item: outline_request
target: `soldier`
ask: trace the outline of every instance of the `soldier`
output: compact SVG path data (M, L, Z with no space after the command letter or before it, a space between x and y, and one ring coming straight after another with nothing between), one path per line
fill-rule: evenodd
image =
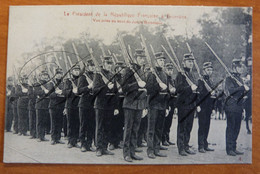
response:
M95 67L93 62L91 59L87 61L87 65L85 71L85 73L81 75L79 79L79 83L78 90L80 95L81 95L78 106L79 108L80 127L79 134L79 138L81 142L81 150L82 152L91 151L96 151L92 148L92 144L94 140L95 136L95 117L94 102L95 98L93 94L92 87L93 89L93 80Z
M119 111L119 115L118 113L114 118L113 116L112 127L112 134L115 135L110 138L112 138L110 143L109 150L113 150L116 148L121 148L119 147L120 141L124 140L123 139L123 134L124 120L123 107L122 109L124 97L122 90L123 89L119 89L119 92L117 100L117 107ZM115 80L120 84L120 88L121 88L122 82L123 73L125 66L123 62L121 61L117 61L114 69L115 73Z
M63 89L64 88L63 77L63 73L62 69L58 67L56 70L55 78L51 84L50 82L50 87L51 91L50 98L49 109L51 120L51 145L53 145L57 143L62 144L64 144L65 143L60 140L61 139L61 135L63 120L63 112L65 105L65 101L66 101Z
M17 90L16 88L18 99L17 105L18 113L18 126L19 134L17 135L22 135L27 136L28 124L29 117L28 108L29 100L28 91L29 87L28 83L28 79L27 75L23 74L20 78L20 85L17 85Z
M161 82L156 81L156 76L151 72L148 73L147 78L147 93L149 98L148 99L148 130L147 143L148 147L147 152L148 157L153 159L157 156L162 157L167 157L167 155L160 152L160 144L162 140L162 137L164 121L166 113L167 102L169 97L168 90L168 85L167 76L163 69L165 64L165 58L162 51L161 52L155 53L156 65L156 66L154 70L157 74L161 81Z
M112 69L112 58L109 56L104 56L103 59L103 67L101 70L101 72L97 72L94 76L93 85L93 92L96 96L95 100L94 105L96 120L96 130L95 134L96 142L96 156L109 155L114 155L114 153L110 151L107 150L108 143L113 135L111 135L111 132L113 117L118 114L118 109L115 108L117 103L117 97L116 95L117 91L117 87L115 83L115 79L113 78ZM108 82L104 83L104 79L108 80Z
M49 91L50 89L48 81L49 77L49 76L46 70L42 70L40 74L40 78L39 82L35 85L34 92L37 98L36 97L36 102L35 106L36 110L36 126L38 142L47 141L49 141L45 138L45 134L47 123L47 117L51 117L49 115L48 104L49 106Z
M192 69L194 64L193 60L194 60L193 56L189 54L184 54L183 63L184 69L184 73L180 72L177 74L176 81L177 102L178 116L177 140L177 144L179 153L182 156L187 156L187 153L192 155L196 153L192 151L191 151L189 146L190 134L192 129L194 117L195 109L196 111L196 107L197 93L196 95L197 86L195 85L195 81L192 73ZM188 81L187 76L191 82L188 82ZM198 107L198 112L200 109L200 107ZM184 74L185 72L186 76Z
M135 155L135 151L137 144L138 132L140 125L141 120L143 111L147 108L147 92L145 86L146 86L144 68L145 62L144 58L146 57L145 53L143 49L137 49L134 56L137 64L133 63L130 68L129 66L125 71L123 77L123 90L125 97L123 103L124 115L125 119L124 124L124 138L123 155L126 162L132 162L132 159L139 160L144 159L139 156Z
M208 145L207 139L210 127L211 113L214 112L215 94L215 90L209 91L209 88L206 87L207 84L210 88L210 90L213 89L213 85L211 77L213 72L212 62L205 62L203 65L203 77L202 75L203 80L201 79L198 80L198 93L199 91L198 98L198 103L200 106L201 110L198 114L199 129L198 130L198 149L200 153L204 153L207 151L214 151L214 149L209 148Z
M5 106L6 110L5 117L5 128L6 132L10 132L11 130L13 118L13 96L12 96L14 91L12 91L13 85L13 79L12 77L8 77L7 79L6 92L6 97Z
M29 125L30 137L31 135L30 139L33 139L37 137L36 130L36 108L35 110L36 96L34 90L34 88L37 84L37 80L35 76L33 79L33 81L32 86L29 86L29 92L28 90L29 100L29 108L28 106L29 112Z
M18 98L17 93L17 89L16 91L17 85L16 85L12 87L12 92L13 96L12 94L13 108L13 134L18 134L18 118L17 103Z
M173 77L172 78L173 72L173 64L171 63L167 63L165 67L166 69L167 78L168 82L172 87L172 92L170 95L170 97L168 103L168 107L169 113L166 117L165 119L163 132L162 141L162 145L167 146L171 145L175 145L175 143L171 142L170 139L170 131L172 123L173 115L175 110L176 104L176 98L177 100L175 84Z
M77 65L73 65L71 71L71 78L66 80L65 83L64 89L63 93L65 94L66 98L65 108L67 117L67 129L68 143L67 147L70 148L75 147L79 148L77 141L79 137L79 110L78 105L80 97L79 98L78 91L78 86L80 71L80 66L76 64Z
M238 135L239 135L242 118L244 99L244 98L246 94L250 89L247 85L244 85L240 86L237 81L238 81L243 84L241 77L240 77L243 72L243 68L242 64L241 59L236 59L236 58L232 60L232 76L228 76L226 79L225 84L225 91L227 95L227 96L225 104L225 109L227 121L226 134L226 149L227 155L232 156L241 155L244 153L237 150L237 145L236 147L237 141Z

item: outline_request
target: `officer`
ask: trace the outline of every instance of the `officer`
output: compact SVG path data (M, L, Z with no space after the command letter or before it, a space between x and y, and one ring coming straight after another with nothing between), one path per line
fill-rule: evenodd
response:
M34 88L37 84L37 80L36 77L33 77L33 79L32 86L29 86L29 92L28 90L29 100L29 108L28 106L29 112L29 125L30 137L31 135L30 139L35 139L37 137L36 130L36 111L35 106L36 100L36 96L34 92Z
M228 76L226 79L225 84L225 91L227 95L226 101L225 104L225 109L227 121L226 134L226 149L227 155L232 156L241 155L244 153L237 150L237 139L240 131L241 121L242 121L243 105L245 101L244 99L246 95L246 93L251 89L246 85L244 85L240 86L237 81L238 81L243 84L243 82L241 78L241 75L244 71L241 60L236 58L232 60L232 76Z
M17 105L18 113L18 126L19 134L17 135L22 135L27 136L28 125L29 117L28 109L29 99L28 91L29 87L28 83L28 79L27 75L23 74L20 78L20 83L21 84L17 85L17 90L16 88L18 99Z
M187 153L192 155L196 153L192 151L191 149L190 151L189 143L191 130L193 125L194 115L196 108L197 92L196 94L197 87L195 84L195 80L192 73L192 69L194 64L194 59L192 55L188 54L184 54L183 63L184 68L184 72L178 72L176 79L177 104L178 114L178 118L177 139L177 143L179 154L182 156L187 156ZM186 77L188 77L190 81L188 82ZM198 106L198 110L200 109Z
M214 149L209 148L208 145L207 139L209 131L210 126L211 114L212 113L214 109L215 98L215 93L211 77L212 77L213 70L212 63L210 62L205 62L203 65L203 77L202 75L203 80L201 79L198 80L198 93L199 91L198 98L198 103L200 106L201 110L198 114L199 129L198 130L198 149L200 153L204 153L207 151L214 151ZM205 86L208 84L209 88Z
M113 79L112 68L113 62L111 57L109 56L104 56L103 59L103 67L100 72L95 73L93 83L93 92L96 96L95 100L94 105L96 120L96 130L95 134L96 140L96 156L109 155L114 155L114 153L110 151L107 150L107 147L110 140L113 135L111 133L112 123L114 115L118 115L118 109L116 109L117 103L117 97L116 95L117 91L117 87L115 81L114 77Z
M167 79L169 84L171 85L172 89L172 93L170 93L170 97L168 103L168 108L169 112L165 119L163 132L162 141L162 145L167 146L171 145L175 145L175 143L171 142L170 139L170 131L172 123L173 116L176 106L176 98L177 100L175 84L174 80L172 76L173 76L173 64L171 63L167 63L165 66L165 71L167 75Z
M136 155L135 156L135 151L137 144L138 132L140 125L141 120L143 111L147 109L147 98L146 81L145 83L146 77L144 71L145 59L146 55L143 49L136 49L134 57L136 61L136 63L131 64L131 67L126 68L123 77L123 90L125 97L123 103L124 115L125 119L124 124L124 137L123 156L126 162L132 162L132 159L136 160L140 160L144 159Z
M40 79L39 81L35 86L34 91L37 98L36 97L36 102L35 106L36 110L36 125L38 142L47 141L48 141L45 137L45 133L47 125L47 117L50 117L48 108L49 102L49 92L50 88L49 83L49 75L47 71L45 70L43 70L40 75Z
M119 111L119 113L113 117L111 131L114 136L112 136L110 141L109 150L113 150L118 148L122 148L122 146L119 146L123 139L123 133L124 121L123 108L122 108L124 97L121 86L122 84L122 78L125 66L123 62L121 61L117 61L114 68L115 76L115 81L120 85L119 88L117 97L117 107Z
M78 90L80 95L81 95L78 106L79 108L80 127L79 134L79 138L81 142L81 150L82 152L91 151L96 151L92 148L92 144L94 140L95 136L95 117L94 102L95 98L93 94L92 87L93 89L93 80L95 68L93 61L90 59L91 60L87 60L87 65L84 74L81 75L79 79L79 83Z
M147 76L147 93L149 98L148 99L148 109L149 107L148 114L148 128L147 147L148 145L147 153L148 157L154 159L156 155L157 156L162 157L167 157L167 155L160 152L160 144L162 140L163 127L164 123L165 115L166 115L167 103L169 96L168 89L169 91L168 85L167 76L163 69L165 65L165 58L163 52L157 52L159 53L155 53L156 65L155 69L154 70L156 74L157 74L161 81L161 82L156 81L156 77L153 72L149 72Z
M63 77L63 73L62 69L58 67L55 71L55 78L50 84L51 93L50 96L49 110L51 118L51 141L51 145L55 145L56 143L63 144L65 143L60 140L61 139L61 135L63 120L63 112L65 105L65 101L66 101L63 89L64 88Z
M80 66L77 64L76 64L72 66L71 71L71 78L67 79L65 82L63 94L64 93L66 97L65 109L67 117L67 129L68 143L67 147L70 148L75 147L79 148L77 141L79 137L79 110L78 105L80 97L78 91L78 87L80 71Z
M5 128L6 132L10 132L11 130L13 118L13 95L12 97L13 93L12 89L13 87L13 79L12 77L8 77L7 79L6 92L6 97L5 106L7 113L6 111L5 118Z

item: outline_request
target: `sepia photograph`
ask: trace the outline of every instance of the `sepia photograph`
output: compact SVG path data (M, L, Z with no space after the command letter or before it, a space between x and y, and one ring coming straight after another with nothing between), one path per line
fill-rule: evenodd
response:
M98 5L66 5L50 6L10 6L9 11L5 115L4 144L3 159L4 163L40 163L63 164L125 164L129 165L178 164L252 164L252 52L252 7L178 6Z

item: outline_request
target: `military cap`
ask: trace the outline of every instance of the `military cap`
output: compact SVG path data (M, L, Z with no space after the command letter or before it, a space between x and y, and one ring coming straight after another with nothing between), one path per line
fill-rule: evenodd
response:
M237 66L242 66L242 62L240 58L234 58L232 61L232 67Z
M165 69L173 69L173 64L171 63L166 63L165 67L167 68Z
M80 65L76 64L74 66L73 64L72 70L76 69L80 70Z
M41 75L48 75L48 72L46 70L42 70L40 74Z
M8 80L9 81L13 81L13 77L8 77L7 81Z
M184 54L183 61L190 60L194 60L194 58L191 54L187 53L189 54Z
M158 52L154 54L156 60L157 59L166 59L163 52Z
M109 63L113 63L112 57L110 56L103 56L102 58L103 64L104 62Z
M125 68L126 67L123 61L117 61L114 69L116 70L118 67Z
M139 57L137 56L142 57L146 57L144 49L136 49L135 52L134 57Z
M88 65L90 66L94 66L94 63L92 59L88 59L87 62Z
M57 73L61 73L62 75L63 71L62 69L58 67L58 68L55 69L56 74Z
M212 68L213 68L212 63L210 62L204 62L203 65L203 69Z

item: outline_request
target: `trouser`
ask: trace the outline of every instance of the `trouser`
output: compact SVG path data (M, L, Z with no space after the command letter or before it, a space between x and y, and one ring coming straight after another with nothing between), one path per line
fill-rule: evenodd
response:
M170 109L168 116L165 118L163 131L162 142L168 141L167 142L170 140L170 131L172 123L172 122L174 111L175 108L173 107L171 107L171 111Z
M5 117L5 129L6 131L10 131L12 126L13 116L13 108L11 104L6 104L6 112L7 110Z
M242 112L234 112L226 111L227 122L226 133L226 151L228 152L236 150L236 146L237 142L236 143L240 130L240 129L242 118Z
M148 148L147 150L147 154L154 153L159 153L160 149L160 144L162 140L163 126L164 125L165 113L167 111L163 110L153 109L149 109L148 114L148 125L147 144Z
M132 156L135 155L135 149L137 144L137 140L138 132L140 126L142 114L142 110L126 109L125 107L124 112L124 118L125 116L124 123L124 138L123 155L124 157L128 156Z
M187 109L182 107L178 107L178 118L177 135L177 144L178 150L179 152L189 148L189 145L190 135L193 125L194 116L195 112L195 108L193 109Z
M114 115L114 110L107 110L99 109L95 109L96 125L95 135L96 141L96 147L97 151L100 151L107 150L108 143L111 138L112 135L111 134L112 118Z
M16 104L12 105L14 106L13 109L13 121L14 119L13 128L14 132L18 133L18 114L17 105Z
M212 110L209 106L204 106L200 108L202 109L201 110L198 114L198 121L199 125L198 132L198 145L199 149L202 148L204 148L203 149L208 147L207 137L208 137L209 130L210 126L210 122Z
M110 141L108 141L116 147L118 147L119 143L123 140L123 132L124 122L124 118L123 109L120 109L119 112L120 113L112 118L112 123L111 132L113 136L112 136Z
M18 129L20 133L25 134L26 134L26 133L28 129L28 122L29 116L28 109L26 108L19 108L18 106Z
M77 108L68 108L67 121L67 128L68 144L74 145L72 146L76 145L77 141L79 137L79 109Z
M45 130L48 135L51 131L51 123L52 125L51 120L51 116L49 113L48 116L46 118L46 125Z
M141 119L140 127L138 131L138 135L137 146L141 146L142 142L143 139L147 141L147 133L148 121L147 117L149 116L146 116Z
M79 138L81 142L81 146L87 148L87 149L91 147L95 137L95 111L92 107L91 109L87 108L81 108L83 107L79 108L80 127L79 132Z
M246 106L245 109L245 114L246 128L249 132L250 131L249 124L249 120L252 115L252 111L251 104L250 106Z
M47 109L37 109L36 112L36 122L37 138L42 139L45 137L45 133L47 122L47 117L49 117L49 110Z
M29 127L30 135L35 138L36 138L36 110L29 110Z
M67 137L67 115L63 115L63 127L64 137Z
M63 108L61 107L55 107L57 108L53 108L49 110L50 114L51 122L51 138L53 141L57 141L60 140L61 136L61 134L63 123Z

